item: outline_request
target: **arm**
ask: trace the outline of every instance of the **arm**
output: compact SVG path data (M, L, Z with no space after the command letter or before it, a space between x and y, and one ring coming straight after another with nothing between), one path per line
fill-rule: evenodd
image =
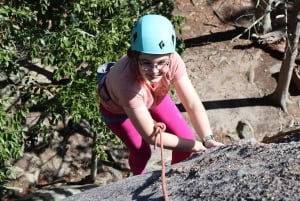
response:
M193 126L199 137L203 140L204 137L208 135L213 135L210 125L206 111L198 95L189 78L187 74L186 74L174 83L174 87L179 98L186 110ZM209 140L205 143L206 147L211 147L224 145L221 143L217 142L213 139Z
M143 106L135 109L129 108L125 108L125 111L135 127L142 136L144 140L150 144L154 145L155 143L155 136L153 136L154 128L154 121L151 116L146 106ZM180 138L170 133L164 132L163 134L162 132L163 143L164 147L168 149L174 150L174 149L182 151L192 152L196 152L205 150L206 149L202 144L200 141L189 140ZM157 143L160 145L160 142ZM159 137L160 139L160 136L156 136Z

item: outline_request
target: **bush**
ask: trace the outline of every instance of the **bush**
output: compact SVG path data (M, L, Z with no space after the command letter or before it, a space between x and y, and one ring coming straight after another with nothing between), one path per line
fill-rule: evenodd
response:
M34 138L41 137L46 143L56 131L54 126L59 122L70 122L74 125L78 125L83 121L87 121L90 127L91 133L98 133L97 146L98 153L103 156L101 146L109 141L117 142L116 138L105 128L100 118L97 103L94 98L96 89L95 80L96 69L100 64L111 61L115 61L125 53L130 46L129 42L130 32L135 20L140 16L147 13L158 13L171 18L171 13L173 9L173 1L169 0L160 1L154 0L147 1L141 0L118 0L114 1L108 0L65 0L61 1L55 0L27 0L23 1L2 1L0 9L0 43L1 47L0 58L1 73L9 77L4 81L14 85L14 94L20 94L18 101L12 103L7 109L1 101L0 110L1 119L0 124L0 152L1 156L0 163L3 168L4 161L22 156L22 147L25 141L35 142ZM36 111L41 112L41 117L35 124L28 127L24 124L27 112ZM37 74L41 74L45 77L41 80L32 75L33 70ZM174 17L174 22L177 26L183 19ZM11 75L20 79L10 79ZM49 124L45 124L45 119L49 119ZM36 60L40 61L40 65L34 62ZM180 47L182 51L182 43L179 42ZM5 118L8 114L10 118Z

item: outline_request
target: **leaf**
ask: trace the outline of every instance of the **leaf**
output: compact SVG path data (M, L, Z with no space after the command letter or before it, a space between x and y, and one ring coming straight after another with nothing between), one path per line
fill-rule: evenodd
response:
M42 37L40 40L40 44L43 46L45 46L45 44L46 44L44 39Z
M63 37L62 40L64 46L61 46L67 48L71 46L72 42L66 37Z

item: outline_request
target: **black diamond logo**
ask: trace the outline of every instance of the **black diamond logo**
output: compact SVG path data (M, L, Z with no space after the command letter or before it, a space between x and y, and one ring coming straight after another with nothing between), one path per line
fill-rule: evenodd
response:
M165 44L162 40L159 44L159 46L162 50L164 48Z

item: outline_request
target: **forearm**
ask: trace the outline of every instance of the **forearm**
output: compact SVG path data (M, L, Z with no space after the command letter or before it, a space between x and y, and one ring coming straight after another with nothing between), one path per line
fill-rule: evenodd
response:
M189 116L194 128L196 131L199 137L204 144L206 148L216 147L218 146L222 146L225 144L216 141L213 136L212 129L211 129L209 121L206 110L205 109L201 103L201 106L197 106L197 109L195 109L189 110Z
M202 139L207 135L211 135L213 134L210 125L206 110L205 109L203 105L204 104L202 104L192 109L187 110L190 120L194 128L200 139Z
M159 135L162 135L162 141L164 148L172 150L175 150L189 152L196 152L205 150L205 149L201 142L196 140L192 140L180 138L173 134L167 133L168 132L165 132L157 134L156 138L153 136L149 143L154 145L156 141L158 146L162 145L161 144L160 138L161 136Z

